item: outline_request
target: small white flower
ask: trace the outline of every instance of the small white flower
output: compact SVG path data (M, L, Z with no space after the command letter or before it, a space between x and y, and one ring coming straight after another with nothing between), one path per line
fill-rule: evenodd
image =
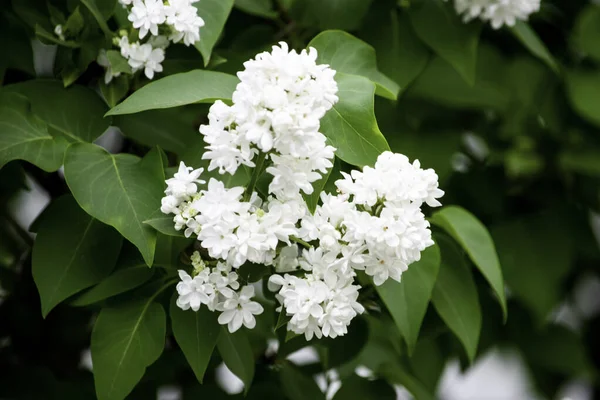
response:
M494 29L498 29L505 25L510 26L514 26L517 20L526 21L530 15L540 10L540 0L454 0L454 5L457 13L463 16L464 21L467 22L473 19L478 18L485 21L489 21Z
M264 310L260 304L250 299L254 296L254 286L244 286L239 294L233 292L233 296L225 301L222 306L223 311L218 318L219 324L228 326L228 330L232 333L237 331L242 325L250 329L254 328L256 324L255 315L261 314Z
M132 23L134 28L139 29L139 38L142 39L150 32L154 36L158 35L158 26L166 21L165 7L162 0L133 0L133 6L130 11L128 18Z
M191 45L200 40L200 29L205 23L203 19L197 15L197 9L191 4L192 2L188 0L170 0L168 5L165 6L166 22L168 24L172 27L173 31L170 38L175 44L183 39L185 45L187 46Z
M215 294L211 286L204 284L201 277L197 276L194 278L190 277L185 271L181 270L179 272L179 276L181 280L177 285L177 291L179 296L176 302L178 307L184 310L191 309L197 312L202 304L207 304L211 301L211 297Z

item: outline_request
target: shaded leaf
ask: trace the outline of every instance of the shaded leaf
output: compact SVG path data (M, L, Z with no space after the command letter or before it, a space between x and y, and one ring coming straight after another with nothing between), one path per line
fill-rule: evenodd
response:
M442 236L437 239L441 250L442 259L439 274L432 295L432 302L437 312L446 324L463 344L470 361L474 359L477 349L481 328L482 318L476 286L471 272L466 264L462 255L451 241Z
M600 126L600 103L598 100L598 94L600 90L600 72L596 71L590 71L576 70L568 73L566 81L567 85L567 93L570 103L578 114L597 126Z
M50 80L31 80L3 87L2 90L19 93L28 98L32 107L32 111L48 125L52 134L56 132L64 135L67 140L74 142L91 142L98 138L110 126L110 120L103 117L108 108L97 93L90 89L82 86L74 85L68 88L64 88L62 82Z
M283 391L290 400L312 400L325 399L325 395L321 391L314 380L310 377L305 375L295 367L291 362L286 362L283 366L279 373L281 383Z
M115 266L122 242L122 238L115 230L93 218L80 209L73 197L65 196L54 201L44 213L34 245L32 257L32 268L33 276L41 298L42 314L44 318L55 306L68 297L99 282L109 274Z
M25 160L47 171L55 171L62 165L64 152L69 143L62 137L53 137L48 131L46 124L31 112L28 100L19 94L1 92L0 97L0 168L10 161L15 160Z
M533 29L525 22L521 21L517 21L513 27L509 27L511 31L515 36L532 54L540 59L550 67L554 72L559 73L559 67L551 54Z
M422 2L410 10L410 20L417 35L435 52L453 66L456 70L471 86L475 81L477 53L481 23L475 22L465 24L456 13L451 4L447 4L440 0L432 0Z
M244 382L245 389L243 390L247 393L254 377L255 365L254 357L250 343L244 331L241 330L231 334L226 327L222 327L217 344L219 352L224 362L233 373Z
M162 306L151 299L142 299L116 307L110 307L102 309L95 323L91 339L91 350L96 391L99 400L123 400L133 389L145 373L146 368L158 359L164 348L166 329L166 317Z
M203 383L203 377L220 334L221 330L220 326L217 321L217 313L209 310L204 306L197 312L191 310L182 310L176 304L176 293L171 302L170 311L173 333L176 340L199 382Z
M431 297L440 266L440 252L438 246L434 245L422 252L421 260L410 265L407 271L402 273L401 282L397 282L389 279L382 285L375 287L395 322L398 329L406 341L410 354L415 349L421 325Z

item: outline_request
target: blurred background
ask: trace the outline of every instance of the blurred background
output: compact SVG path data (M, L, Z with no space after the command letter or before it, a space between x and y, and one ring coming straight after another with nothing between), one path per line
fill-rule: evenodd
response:
M437 398L448 400L570 399L581 400L600 398L598 375L600 359L600 3L581 0L543 0L542 10L529 21L560 67L554 71L544 60L534 56L507 30L483 29L478 43L476 80L472 85L421 39L408 20L411 1L364 0L364 11L356 21L340 20L328 14L328 0L295 0L282 26L249 9L245 1L237 2L215 52L229 61L216 68L231 73L241 69L241 62L293 32L294 46L304 45L320 30L331 28L347 29L376 48L379 68L404 88L398 102L376 98L376 113L379 125L393 150L420 160L423 166L435 168L446 193L443 204L457 204L469 210L485 223L494 238L506 282L509 305L508 322L504 324L491 293L479 290L484 322L476 361L469 367L457 341L446 332L423 346L412 365L418 376L436 388ZM0 172L0 399L95 399L88 341L96 310L61 304L45 319L41 317L39 296L31 276L31 248L35 235L29 228L50 201L67 191L62 172L46 173L24 162L10 162ZM23 36L16 43L31 47L31 60L12 60L6 24L0 27L3 85L38 77L56 78L57 47ZM186 360L168 348L151 368L130 398L170 400L208 396L195 383L183 389L176 379ZM147 145L142 134L125 125L111 128L96 142L114 153ZM205 379L221 393L241 393L241 382L217 359L213 375ZM195 134L207 109L193 106L176 122L177 128ZM299 365L318 363L319 353L310 346L288 356ZM171 72L182 72L197 66L185 48L181 50ZM333 398L339 373L333 370L315 377ZM93 63L77 82L95 87L103 71ZM372 372L366 365L354 365L357 375L368 377ZM395 386L397 399L413 398L400 386ZM147 111L139 118L152 118L154 111ZM430 309L425 324L436 319ZM168 133L172 126L156 126ZM279 344L270 343L273 352Z

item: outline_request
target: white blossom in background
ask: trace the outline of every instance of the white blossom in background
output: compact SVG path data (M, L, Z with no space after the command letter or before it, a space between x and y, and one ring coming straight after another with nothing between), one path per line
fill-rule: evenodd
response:
M104 82L105 84L109 84L112 80L114 78L120 76L121 72L113 72L113 71L106 54L106 50L102 49L99 53L97 59L97 63L101 66L105 68L105 73Z
M54 34L62 41L66 40L65 39L65 38L63 30L63 26L60 24L59 24L55 26L54 30Z
M119 0L120 4L128 11L128 19L132 24L133 28L137 30L138 41L130 43L127 30L123 30L118 38L114 38L114 43L120 50L122 57L126 59L131 68L133 73L143 70L146 77L150 80L154 78L155 74L163 71L162 63L165 58L165 51L171 43L183 42L186 46L192 45L200 40L200 28L205 24L203 19L197 14L197 8L192 5L200 0ZM107 69L107 78L110 66L107 61L101 63L102 55L98 55L98 63Z
M494 29L498 29L505 25L510 26L514 26L518 20L527 22L529 15L539 11L541 0L454 0L454 6L458 14L462 15L465 22L478 18L484 21L488 21Z
M319 132L320 120L337 100L337 86L334 79L335 72L325 65L317 65L314 48L297 54L282 43L270 53L262 53L244 64L231 106L219 101L214 103L208 115L209 123L200 127L206 146L204 158L210 160L208 169L234 175L240 166L253 169L253 179L264 171L273 177L266 192L261 196L251 187L226 187L222 181L211 177L207 184L200 178L202 170L194 170L182 163L173 178L168 179L161 209L163 213L173 215L174 227L188 237L195 236L212 261L208 268L197 253L192 257L193 273L180 272L178 307L197 310L204 304L211 310L220 312L219 321L232 332L243 326L250 329L255 326L255 316L264 310L250 299L254 296L254 288L239 282L235 270L248 262L271 267L272 274L268 279L268 289L275 291L280 307L290 319L286 329L307 339L345 335L352 320L365 311L359 300L360 285L356 280L357 271L364 271L377 286L391 279L399 281L409 265L420 259L422 251L433 244L429 224L422 211L422 206L438 207L444 192L438 188L438 177L432 169L422 169L417 159L412 162L404 155L384 151L373 166L342 174L343 178L336 181L337 194L320 193L320 203L311 214L302 196L313 192L312 183L331 168L335 149L326 144L325 136Z

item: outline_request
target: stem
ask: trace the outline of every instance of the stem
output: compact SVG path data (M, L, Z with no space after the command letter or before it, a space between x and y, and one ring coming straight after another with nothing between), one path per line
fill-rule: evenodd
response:
M247 187L243 197L243 201L248 202L251 197L259 177L262 173L266 157L266 153L260 152L258 156L254 170L250 181Z
M289 237L291 241L301 245L307 249L309 249L313 247L307 242L294 236L291 236Z

